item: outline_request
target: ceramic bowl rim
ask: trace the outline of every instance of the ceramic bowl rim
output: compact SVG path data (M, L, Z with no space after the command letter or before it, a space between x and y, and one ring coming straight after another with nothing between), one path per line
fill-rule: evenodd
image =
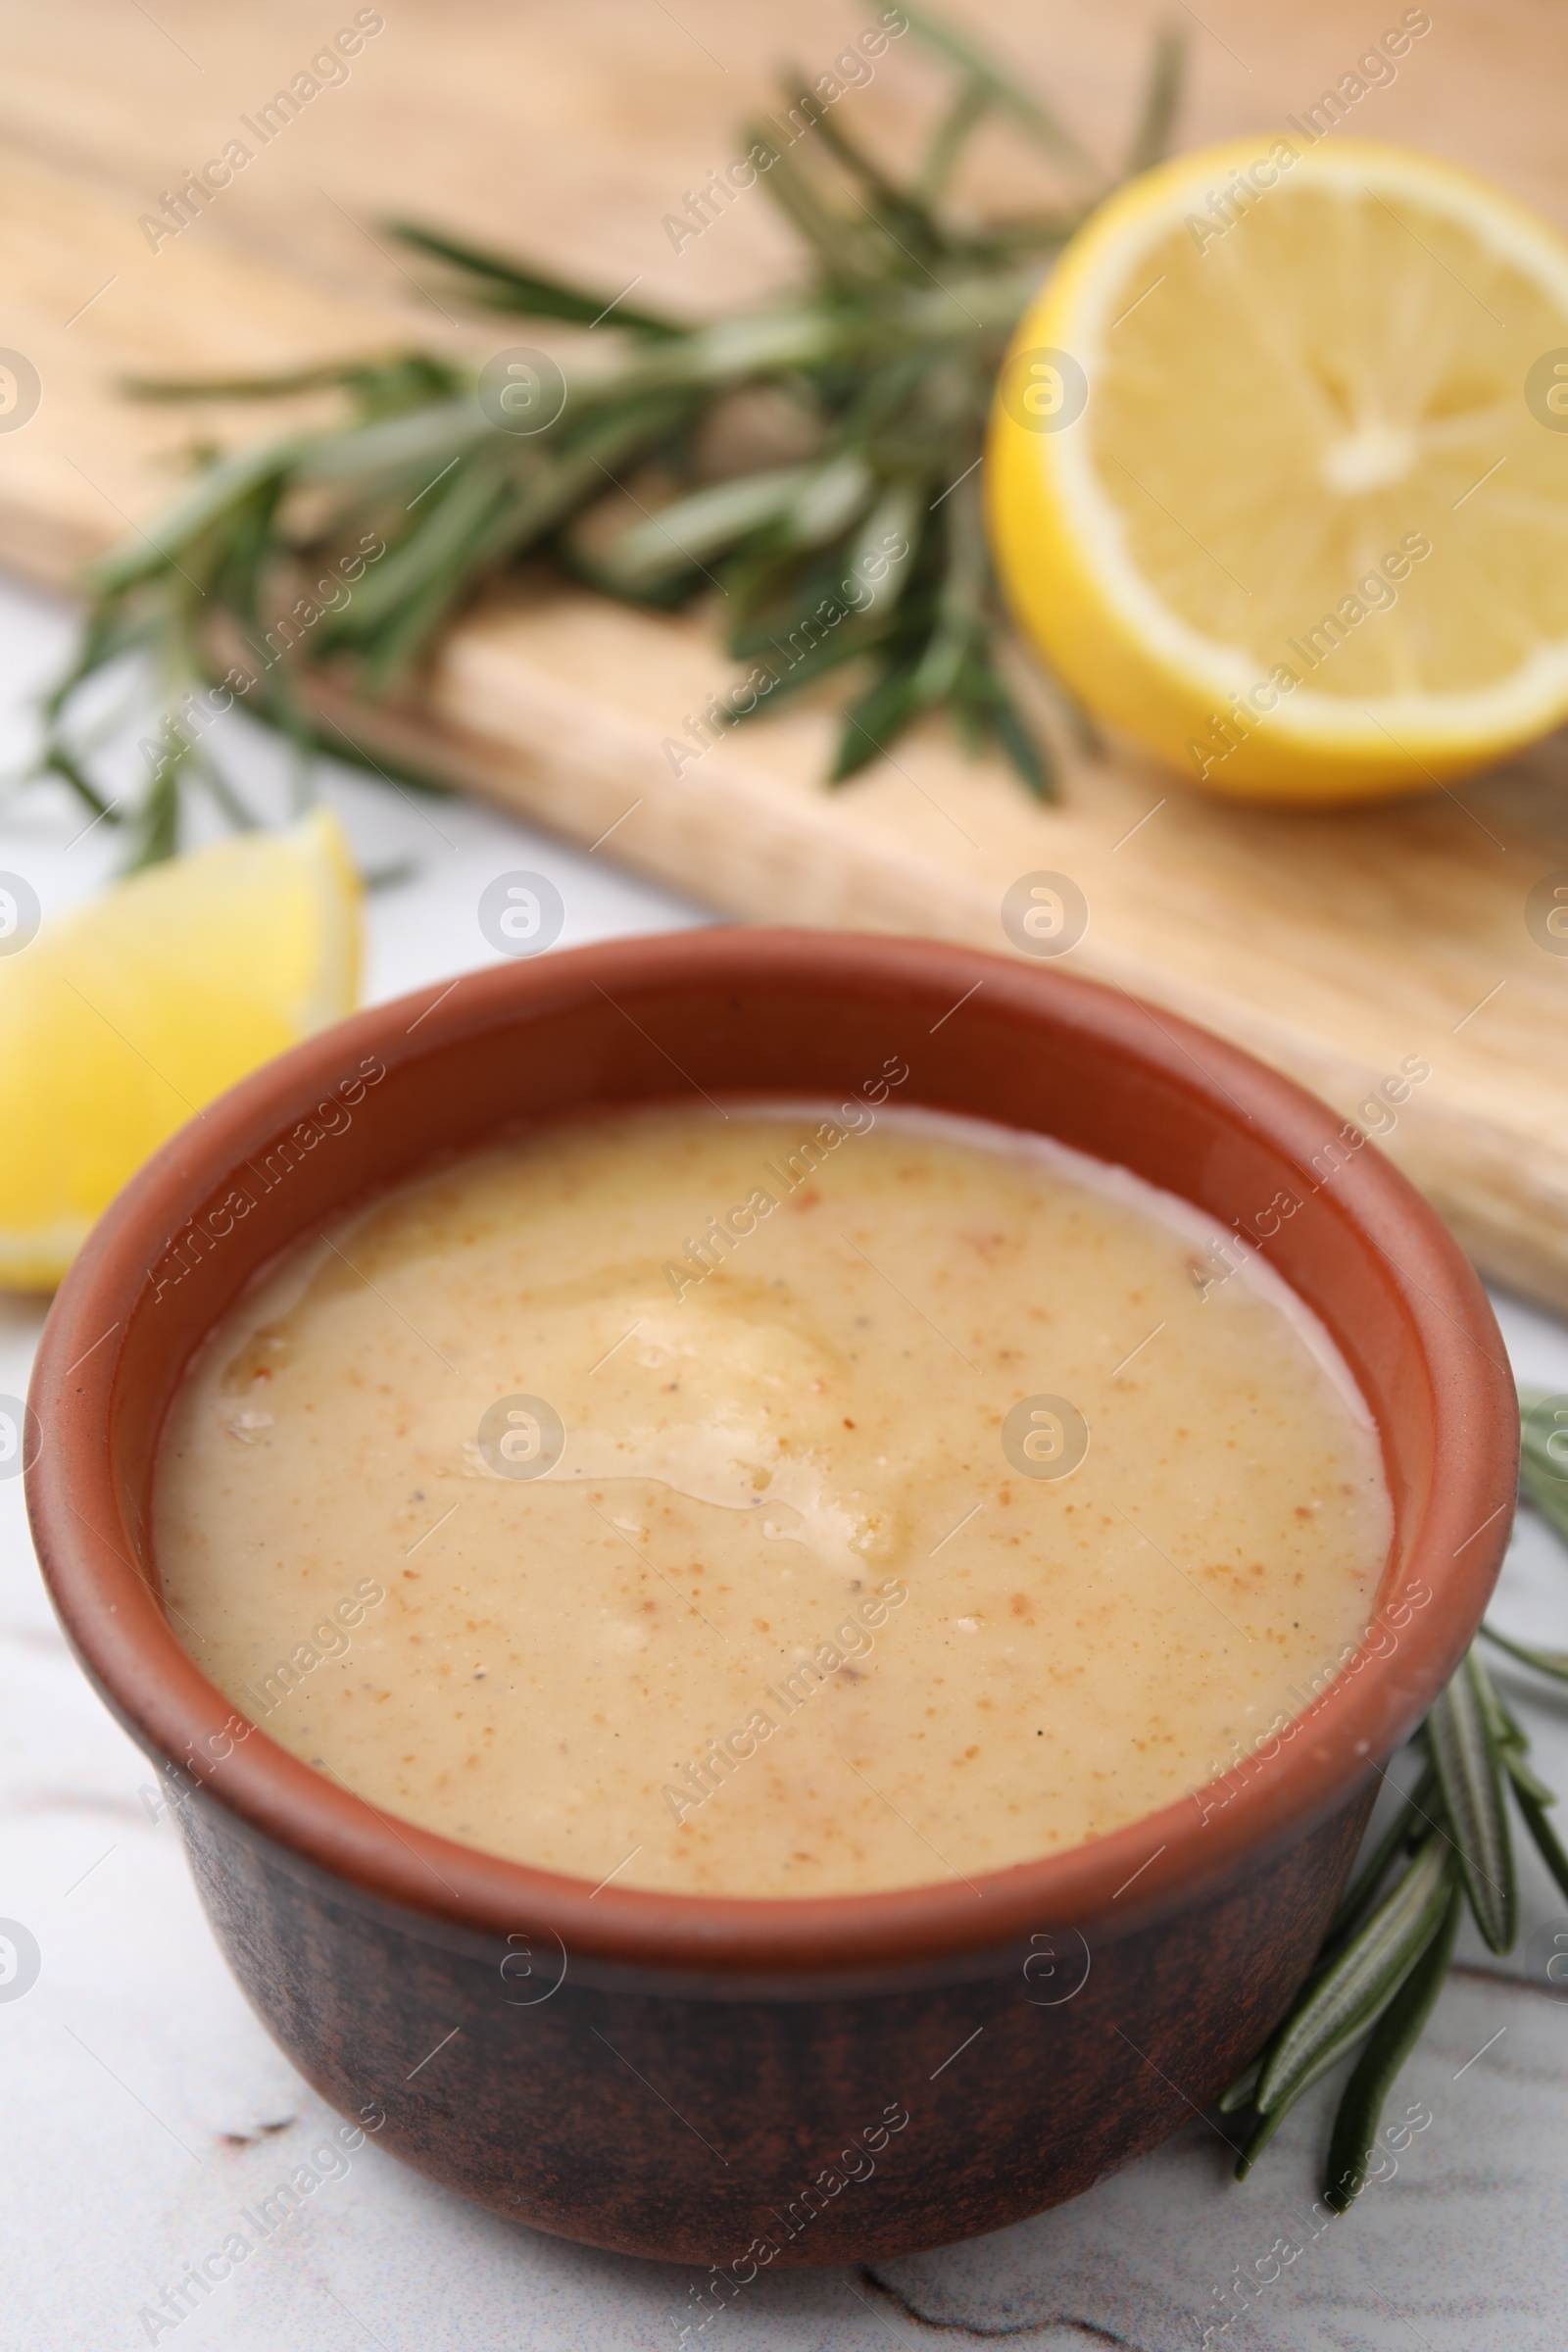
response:
M1083 1845L999 1871L878 1893L780 1898L694 1896L586 1882L484 1853L382 1813L255 1730L237 1743L224 1730L237 1713L180 1646L134 1560L110 1463L109 1410L120 1353L161 1248L291 1105L312 1103L350 1055L378 1055L393 1068L484 1028L548 1018L599 997L625 1002L646 985L823 982L886 1000L955 1004L979 983L1018 1017L1090 1032L1100 1052L1142 1063L1223 1118L1239 1110L1254 1133L1304 1162L1339 1117L1287 1078L1206 1031L1090 979L924 938L717 927L601 944L486 968L363 1011L285 1054L214 1102L160 1151L106 1211L60 1290L43 1334L29 1398L42 1435L26 1483L35 1540L55 1607L91 1680L143 1747L185 1767L221 1807L304 1865L383 1904L500 1938L526 1926L598 1962L775 1980L976 1954L1062 1924L1126 1930L1198 1897L1349 1801L1426 1709L1466 1649L1500 1565L1516 1473L1516 1397L1495 1322L1473 1271L1433 1210L1376 1149L1359 1150L1332 1205L1382 1255L1430 1385L1436 1438L1431 1491L1403 1556L1399 1591L1420 1575L1433 1592L1387 1654L1367 1644L1263 1758L1205 1811L1202 1791Z

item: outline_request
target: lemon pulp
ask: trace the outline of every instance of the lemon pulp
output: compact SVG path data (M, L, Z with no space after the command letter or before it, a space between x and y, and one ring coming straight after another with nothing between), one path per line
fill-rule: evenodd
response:
M1024 630L1088 706L1212 789L1311 800L1428 788L1547 731L1568 710L1568 250L1547 226L1467 172L1389 146L1260 137L1178 159L1126 187L1084 227L1023 323L1001 380L989 450L988 506L1000 572ZM1080 415L1028 396L1045 353L1076 363L1088 392Z
M127 879L72 910L0 963L0 1282L23 1290L53 1288L109 1200L164 1140L206 1102L253 1068L353 1007L360 960L359 884L340 827L328 811L316 810L288 830L233 836Z

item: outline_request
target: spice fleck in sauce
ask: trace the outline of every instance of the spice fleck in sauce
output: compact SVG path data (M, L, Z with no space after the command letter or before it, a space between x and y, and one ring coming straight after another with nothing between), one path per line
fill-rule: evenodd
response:
M1366 1626L1389 1548L1392 1516L1371 1421L1325 1335L1276 1277L1213 1253L1200 1216L1123 1171L990 1127L856 1100L848 1104L655 1110L566 1126L456 1162L399 1190L276 1270L213 1336L175 1403L158 1466L154 1545L175 1631L242 1714L385 1809L469 1844L598 1883L738 1895L843 1893L971 1876L1093 1838L1206 1784L1299 1705Z

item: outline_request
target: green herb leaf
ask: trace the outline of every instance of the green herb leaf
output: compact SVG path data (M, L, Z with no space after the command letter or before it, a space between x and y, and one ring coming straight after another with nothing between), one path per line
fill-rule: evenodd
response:
M1568 1856L1546 1817L1545 1804L1534 1775L1520 1772L1510 1758L1510 1776L1521 1814L1544 1864L1564 1895L1568 1897Z
M1160 161L1166 153L1181 94L1185 53L1181 36L1173 27L1165 27L1157 34L1140 122L1124 165L1125 175L1132 177Z
M1435 1703L1427 1720L1426 1737L1444 1798L1453 1844L1476 1922L1493 1951L1509 1951L1517 1934L1517 1887L1503 1795L1503 1772L1495 1736L1489 1721L1476 1663L1469 1653L1460 1668Z
M1400 1846L1435 1828L1433 1815L1437 1787L1436 1773L1429 1762L1393 1817L1375 1848L1356 1875L1337 1910L1325 1937L1325 1950L1331 1950L1355 1927L1379 1889Z
M889 667L846 712L838 755L828 779L832 784L843 783L883 754L918 713L922 700L917 687L918 663L906 662Z
M159 517L153 531L139 532L89 568L89 583L100 597L113 599L144 581L179 569L174 550L184 554L201 533L220 523L246 492L286 473L299 455L301 443L291 439L242 450L208 466L189 490Z
M944 193L956 165L974 130L992 110L994 101L984 81L969 76L963 83L932 138L913 184L916 192L928 202Z
M135 819L132 852L126 871L135 872L177 854L179 823L178 760L169 760L157 774Z
M47 756L46 771L57 775L72 788L93 812L95 818L115 822L119 821L113 812L115 804L104 800L75 761L57 745Z
M1244 2179L1293 2104L1363 2036L1366 2044L1340 2104L1329 2158L1328 2202L1343 2213L1366 2180L1384 2096L1420 2034L1449 1965L1462 1888L1493 1949L1509 1949L1517 1927L1517 1891L1506 1807L1508 1789L1555 1884L1568 1896L1568 1856L1546 1818L1555 1798L1531 1767L1528 1739L1494 1685L1475 1646L1419 1730L1427 1764L1344 1897L1307 1983L1260 2058L1235 2080L1218 2103L1226 2113L1250 2105L1260 2117L1236 2169ZM1528 1494L1532 1472L1554 1490L1560 1484L1549 1446L1568 1421L1544 1410L1544 1394L1522 1390L1524 1484ZM1559 1679L1565 1653L1536 1650L1483 1628L1489 1639L1519 1662ZM1403 1845L1416 1841L1417 1855L1369 1918L1365 1916Z
M1239 2181L1245 2180L1259 2157L1296 2104L1346 2056L1370 2020L1363 2020L1360 2025L1323 2045L1285 2097L1265 2115L1261 2115L1238 2159L1234 2177ZM1249 2103L1256 2110L1255 2095Z
M983 91L995 108L1010 117L1037 144L1093 181L1102 184L1106 175L1054 115L1021 87L1014 74L997 66L950 24L922 9L906 6L903 9L911 28L924 43L963 71L972 89Z
M130 377L122 382L123 395L131 400L172 404L224 400L277 399L314 391L368 384L389 369L400 371L421 363L429 379L421 387L426 394L457 389L451 373L441 363L400 356L386 362L344 361L328 363L318 367L259 377L176 379Z
M1306 1998L1286 2022L1265 2056L1253 2103L1263 2115L1292 2102L1380 2013L1429 1940L1448 1898L1448 1847L1446 1839L1435 1838L1424 1845L1400 1881L1311 1988Z
M1521 1489L1527 1500L1544 1516L1563 1540L1568 1543L1568 1406L1559 1405L1548 1392L1521 1388L1520 1395L1522 1413L1521 1438Z
M936 256L945 244L942 233L915 185L903 189L888 177L876 161L853 141L825 102L810 94L798 102L810 121L820 140L874 201L871 221L896 243L906 237L913 248L907 257L921 269L920 253ZM806 75L794 75L795 87L808 87ZM784 85L787 96L791 81L788 76ZM856 193L852 201L862 203L863 199Z
M690 571L785 514L815 469L803 465L744 475L703 488L666 506L622 535L604 564L609 575L639 588L676 571Z
M404 244L448 263L474 282L486 306L527 317L597 326L602 320L651 336L672 338L685 331L680 324L611 296L600 296L572 287L558 278L415 223L393 220L385 227Z
M1338 2109L1328 2157L1326 2201L1337 2211L1346 2212L1365 2183L1386 2096L1420 2035L1446 1977L1463 1907L1459 1879L1451 1872L1446 1879L1446 1902L1433 1929L1427 1944L1379 2020L1350 2078Z
M1215 2103L1218 2112L1227 2114L1240 2111L1251 2106L1253 2093L1261 2069L1261 2060L1253 2060L1225 2089Z
M1480 1630L1484 1638L1519 1661L1556 1680L1568 1682L1568 1651L1542 1649L1515 1642L1484 1622Z

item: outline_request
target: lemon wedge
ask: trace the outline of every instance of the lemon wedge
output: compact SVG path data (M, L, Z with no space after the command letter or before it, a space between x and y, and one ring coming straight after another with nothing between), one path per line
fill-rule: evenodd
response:
M1568 243L1484 181L1429 156L1296 128L1187 154L1129 183L1085 223L1020 327L999 380L986 466L989 522L999 572L1021 628L1085 705L1209 790L1306 804L1431 789L1548 731L1568 713Z
M164 1140L207 1102L258 1065L353 1007L360 960L360 887L340 826L318 809L285 831L235 835L125 880L67 913L0 961L0 1286L32 1290L53 1288L110 1199Z

